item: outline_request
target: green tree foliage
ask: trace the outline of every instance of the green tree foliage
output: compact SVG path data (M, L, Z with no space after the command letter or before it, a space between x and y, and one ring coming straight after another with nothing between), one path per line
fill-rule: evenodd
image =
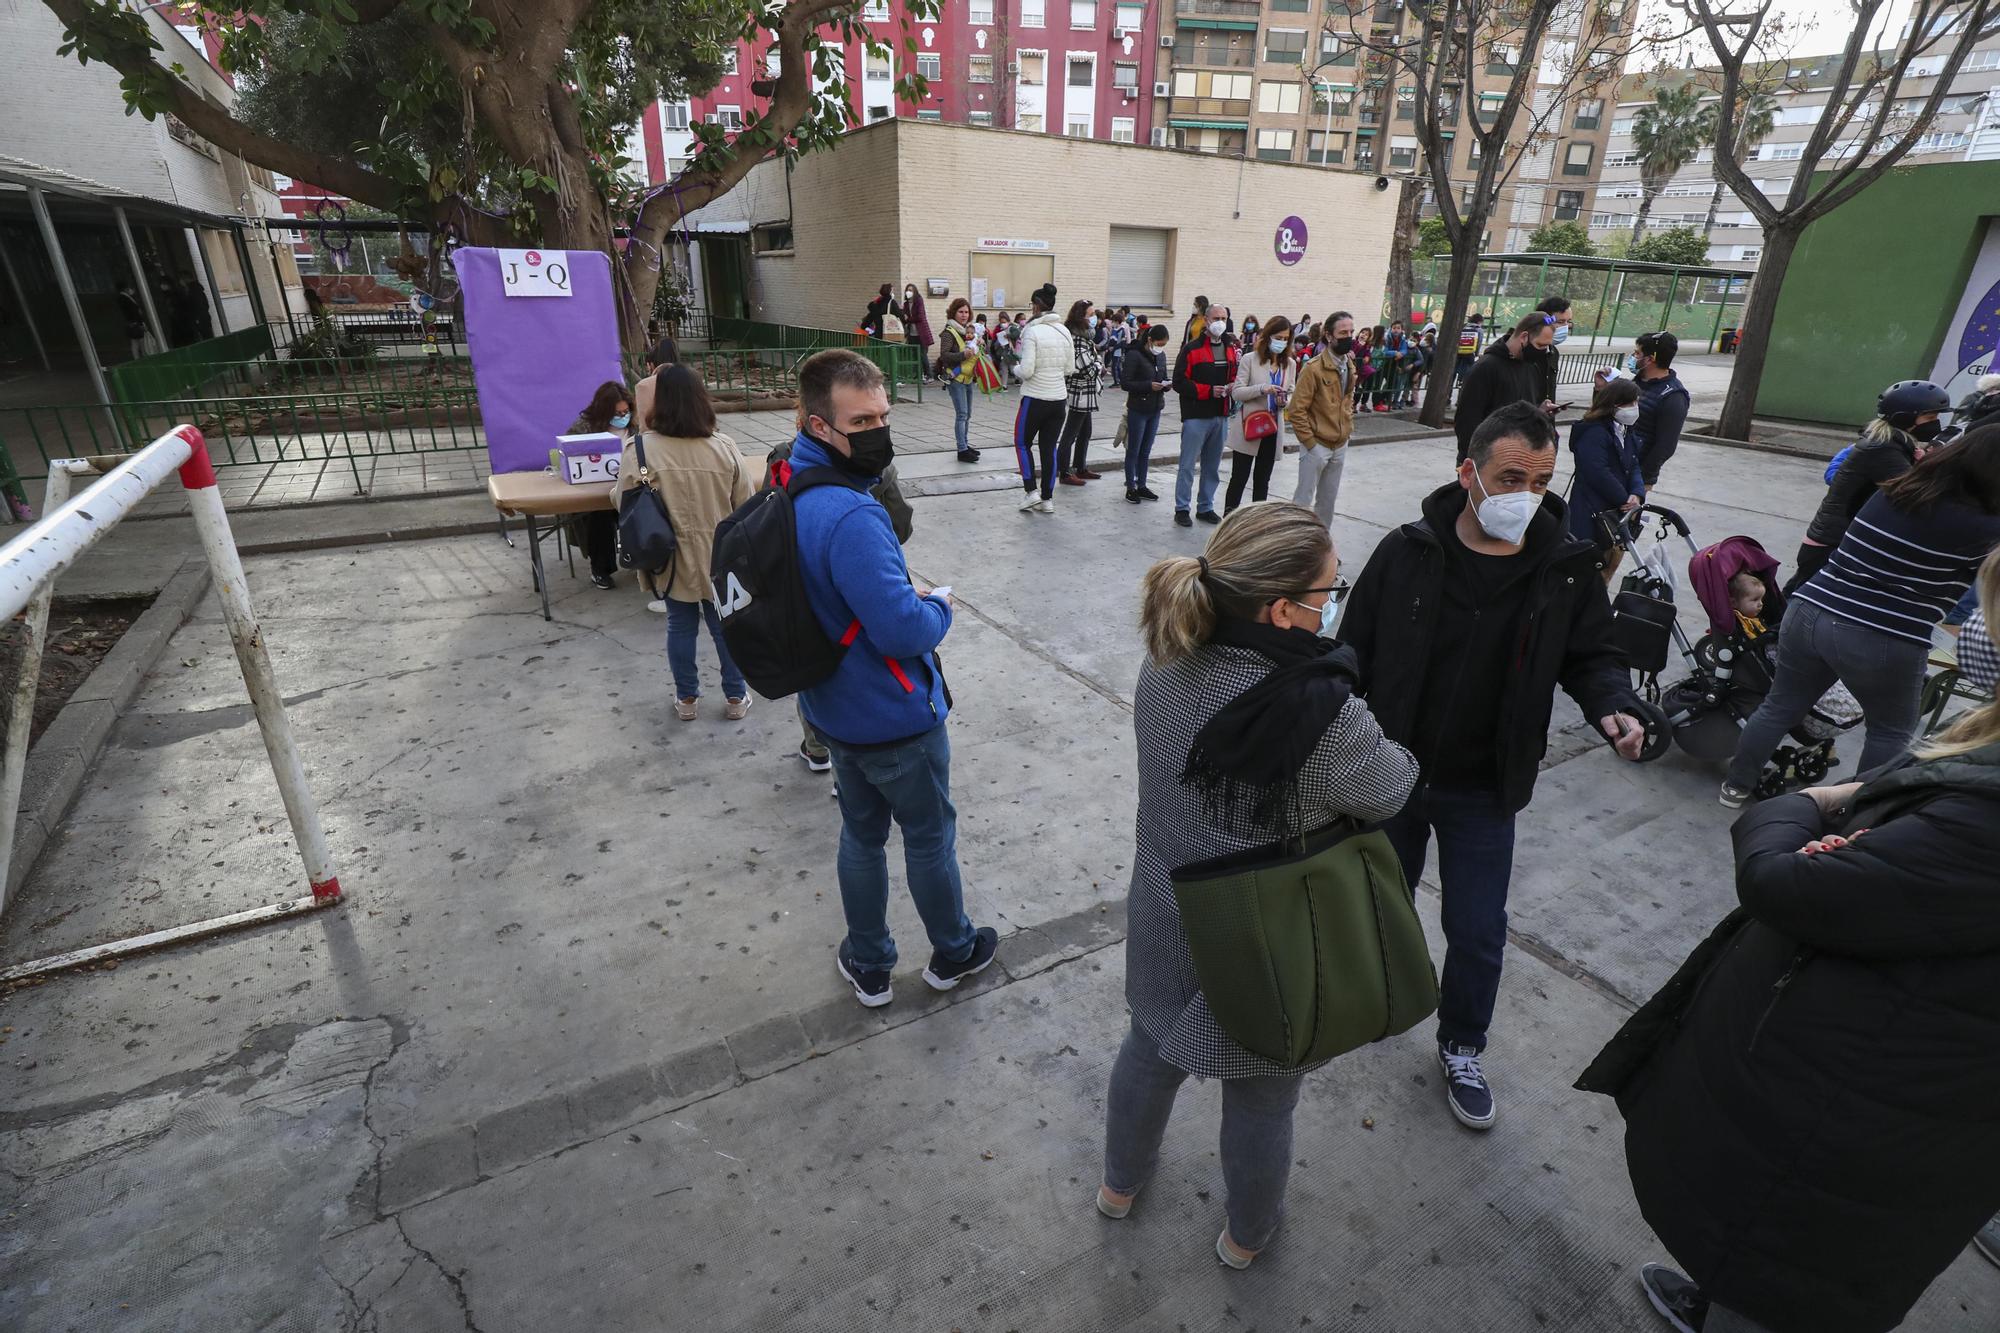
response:
M1655 90L1653 103L1639 110L1632 127L1632 148L1638 159L1642 200L1630 235L1637 245L1656 199L1674 175L1711 140L1713 117L1702 105L1703 90L1696 83L1688 82Z
M1451 246L1445 223L1440 217L1432 216L1423 219L1419 226L1415 254L1420 257L1433 258L1451 254Z
M1533 231L1527 239L1526 250L1532 253L1548 253L1590 256L1597 252L1586 227L1573 220L1556 220L1544 224Z
M1630 259L1658 263L1697 266L1707 264L1708 241L1700 232L1691 227L1676 227L1644 238L1631 244L1628 253Z

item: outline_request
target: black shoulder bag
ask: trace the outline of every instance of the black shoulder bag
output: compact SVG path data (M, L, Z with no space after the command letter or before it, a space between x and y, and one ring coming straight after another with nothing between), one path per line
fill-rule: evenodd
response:
M647 464L642 435L634 438L638 464L638 484L621 495L617 528L618 562L622 567L657 573L670 567L677 552L677 539L664 501L652 483L652 475Z

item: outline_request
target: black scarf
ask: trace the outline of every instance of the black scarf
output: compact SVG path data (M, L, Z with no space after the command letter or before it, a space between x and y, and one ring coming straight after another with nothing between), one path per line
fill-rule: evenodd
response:
M1298 813L1297 776L1351 695L1358 676L1358 659L1352 649L1302 629L1284 629L1265 623L1221 617L1210 643L1252 650L1273 664L1271 672L1216 713L1198 732L1180 779L1201 789L1210 813L1227 826L1250 827L1285 833L1284 816Z

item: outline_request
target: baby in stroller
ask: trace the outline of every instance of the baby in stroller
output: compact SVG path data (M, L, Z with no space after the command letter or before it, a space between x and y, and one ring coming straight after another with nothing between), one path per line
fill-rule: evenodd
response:
M1675 743L1697 759L1720 764L1733 756L1743 723L1755 712L1775 680L1779 625L1785 610L1779 562L1751 537L1737 536L1697 549L1684 522L1672 512L1648 504L1619 526L1619 544L1635 555L1636 569L1625 578L1613 605L1614 619L1643 695L1665 712ZM1778 748L1757 787L1759 796L1777 795L1792 783L1809 784L1822 780L1833 763L1835 738L1861 722L1861 711L1844 687L1836 685L1790 735L1795 743ZM1640 557L1636 550L1648 514L1659 520L1659 537L1675 529L1691 549L1687 578L1709 622L1707 633L1691 644L1673 615L1673 572L1659 547ZM1691 673L1669 686L1659 684L1672 643Z

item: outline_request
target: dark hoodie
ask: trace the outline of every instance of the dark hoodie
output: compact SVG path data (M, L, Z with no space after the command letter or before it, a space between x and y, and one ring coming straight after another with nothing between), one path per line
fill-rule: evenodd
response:
M1486 349L1466 376L1459 390L1454 415L1454 428L1458 442L1458 455L1461 460L1467 455L1472 434L1479 424L1497 408L1516 401L1524 401L1540 405L1542 365L1530 355L1517 358L1507 352L1511 336L1498 339Z
M1613 641L1610 608L1592 544L1567 537L1564 502L1550 493L1531 523L1521 553L1507 557L1481 557L1465 548L1454 528L1469 495L1455 480L1426 497L1423 517L1382 537L1348 597L1338 637L1357 650L1363 695L1388 737L1414 750L1428 780L1497 791L1512 811L1528 805L1546 745L1557 685L1570 694L1591 723L1636 704L1628 672Z

